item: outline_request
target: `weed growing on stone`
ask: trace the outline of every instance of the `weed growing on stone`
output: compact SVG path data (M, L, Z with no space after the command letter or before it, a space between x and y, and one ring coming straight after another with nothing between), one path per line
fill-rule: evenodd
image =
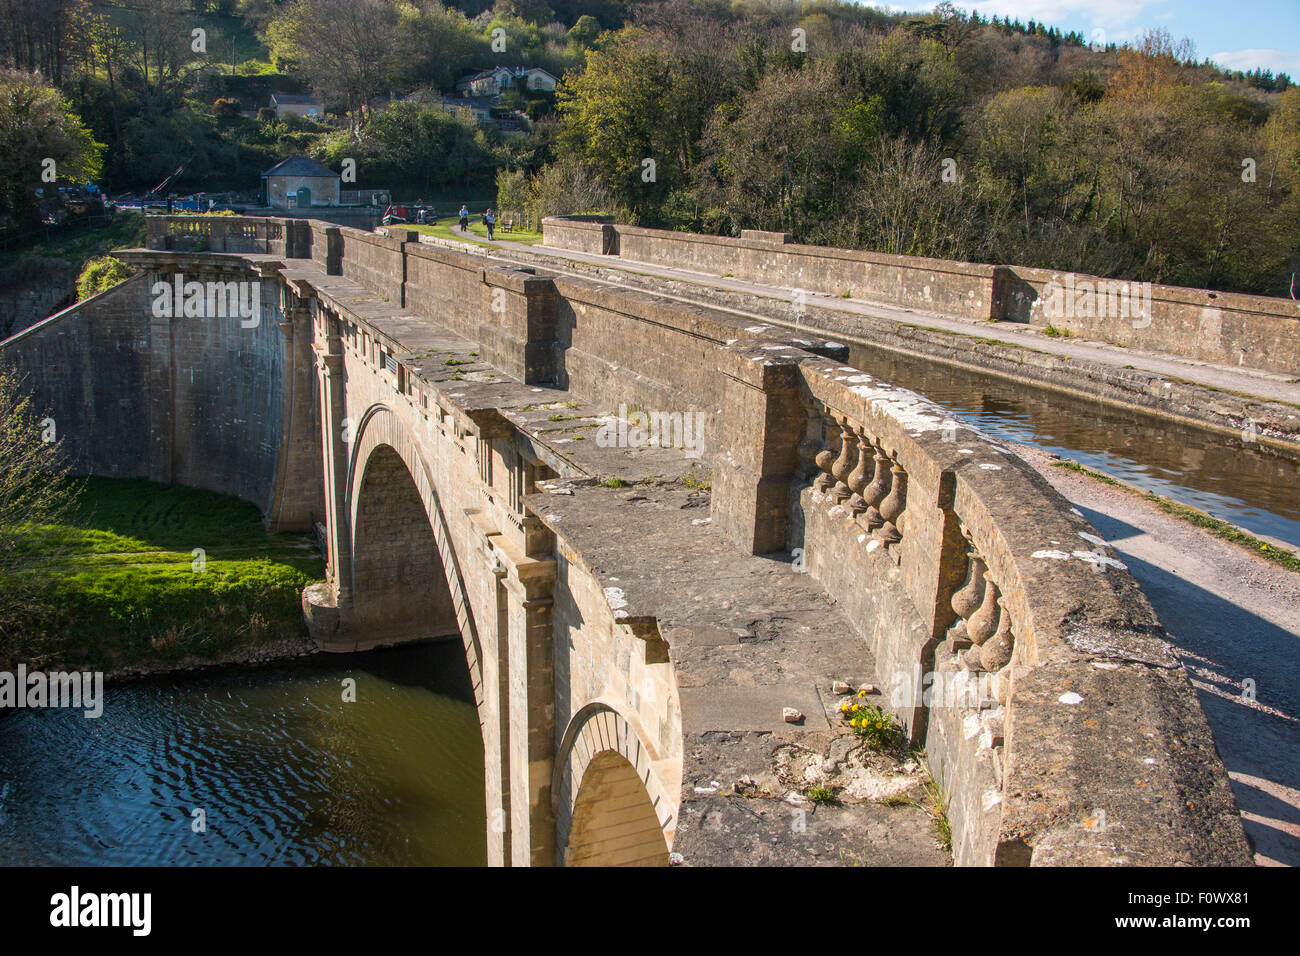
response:
M814 785L805 791L805 796L812 802L819 805L826 804L833 804L838 802L835 790L831 787L820 785Z
M612 488L620 488L627 487L629 483L625 479L614 477L598 483L601 487Z
M711 473L707 473L702 475L693 470L682 478L682 482L690 490L711 491Z
M847 699L840 705L841 718L848 723L856 735L878 750L894 750L900 748L903 742L902 730L894 717L877 706L861 700L866 695L860 691L857 699Z
M946 850L951 851L952 846L951 828L947 810L948 802L947 796L936 782L931 777L926 784L926 793L924 805L919 807L930 815L935 832L942 846Z

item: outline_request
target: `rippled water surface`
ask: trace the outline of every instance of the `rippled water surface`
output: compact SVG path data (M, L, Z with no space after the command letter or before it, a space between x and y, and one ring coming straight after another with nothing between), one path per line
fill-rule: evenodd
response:
M19 710L0 717L0 864L224 865L299 864L483 864L486 856L482 744L461 646L453 641L347 656L321 656L287 665L109 686L102 717L88 720L77 710ZM342 702L344 679L356 679L356 703ZM206 833L192 832L195 808L206 811Z
M1262 446L1152 416L1084 400L1066 394L868 348L853 347L849 364L890 383L916 391L952 410L956 416L996 436L1046 449L1257 533L1300 546L1300 467L1297 462Z

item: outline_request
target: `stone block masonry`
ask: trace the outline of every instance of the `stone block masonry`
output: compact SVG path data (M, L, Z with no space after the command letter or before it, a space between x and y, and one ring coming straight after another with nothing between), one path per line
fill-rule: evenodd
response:
M840 295L968 319L1021 322L1044 328L1050 325L1065 332L1121 346L1216 363L1287 373L1300 371L1300 301L1140 283L1007 265L986 265L793 244L786 234L744 230L739 239L628 226L589 217L554 217L542 222L546 246L617 257L833 296ZM1144 303L1142 315L1133 314L1132 303Z

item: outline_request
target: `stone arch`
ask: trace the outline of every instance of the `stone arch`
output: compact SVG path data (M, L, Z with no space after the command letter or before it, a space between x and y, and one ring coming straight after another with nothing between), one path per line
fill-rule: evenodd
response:
M622 714L604 702L597 702L580 709L566 729L556 763L556 814L558 863L562 865L667 865L674 822L673 804L652 766L657 755Z
M451 535L429 470L413 436L393 411L385 405L377 404L368 409L357 425L349 460L346 504L351 534L348 538L352 552L352 601L365 603L366 597L358 594L358 556L363 578L379 569L369 566L364 540L358 550L358 529L364 533L367 516L363 490L374 491L366 483L368 474L383 480L409 481L435 542L438 561L434 562L430 554L427 566L417 564L416 573L439 566L441 580L432 583L450 600L450 608L462 641L481 725L486 718L486 701L483 683L481 647L464 582L452 543ZM408 522L416 518L410 508L411 499L399 493L394 503L400 509L398 520ZM405 476L396 469L399 464L404 467ZM381 471L372 473L372 465Z

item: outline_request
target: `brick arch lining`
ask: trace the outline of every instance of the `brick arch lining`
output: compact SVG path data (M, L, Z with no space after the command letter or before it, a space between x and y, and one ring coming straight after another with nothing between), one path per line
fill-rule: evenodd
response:
M347 484L347 508L350 530L349 539L355 562L355 535L359 505L358 496L370 458L379 447L390 447L401 458L416 486L432 531L450 591L470 675L481 725L487 717L481 665L482 655L479 638L470 608L468 596L451 539L451 535L429 470L412 435L390 408L381 403L368 408L358 424L350 455Z
M675 822L668 795L652 766L655 756L626 718L611 706L601 702L586 705L575 714L565 732L557 757L553 790L555 801L557 863L563 865L570 848L570 838L574 835L575 811L585 786L597 784L616 775L615 762L608 759L611 754L622 758L623 764L639 781L648 805L652 808L664 841L665 860ZM588 777L594 763L597 772Z

